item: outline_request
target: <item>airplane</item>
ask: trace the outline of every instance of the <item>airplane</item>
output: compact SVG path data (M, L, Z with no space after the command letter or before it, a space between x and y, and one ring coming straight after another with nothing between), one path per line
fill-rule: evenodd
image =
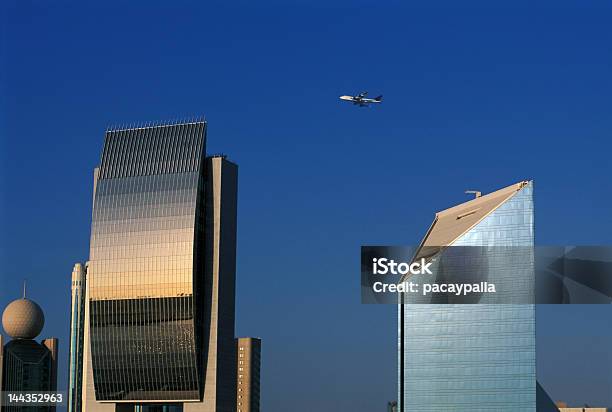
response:
M355 105L359 105L361 107L365 107L372 103L382 103L382 95L378 96L374 98L368 98L364 97L369 93L366 91L354 96L344 95L339 97L342 100L351 102Z

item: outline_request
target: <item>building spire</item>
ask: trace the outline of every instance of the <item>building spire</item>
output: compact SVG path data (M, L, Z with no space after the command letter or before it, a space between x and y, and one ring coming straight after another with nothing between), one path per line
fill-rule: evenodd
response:
M23 286L23 299L26 299L26 289L27 283L26 279L24 279Z

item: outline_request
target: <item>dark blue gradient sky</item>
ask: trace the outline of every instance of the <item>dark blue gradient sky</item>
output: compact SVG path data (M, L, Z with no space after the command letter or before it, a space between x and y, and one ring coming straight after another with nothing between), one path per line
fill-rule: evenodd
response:
M240 165L237 333L263 337L263 408L268 411L357 411L383 410L386 401L396 399L396 308L359 304L359 246L363 244L416 244L438 210L466 200L463 189L493 190L527 178L535 179L536 229L539 244L612 244L611 132L612 128L612 11L609 1L514 2L501 8L484 2L427 2L428 7L391 2L354 1L325 5L304 1L260 4L208 2L101 2L96 6L77 3L6 0L1 4L0 109L1 156L0 161L0 307L19 296L23 277L30 281L30 296L41 304L48 315L44 335L61 337L61 387L66 385L70 274L73 262L87 260L93 169L99 161L104 128L117 123L168 119L204 113L209 121L209 153L224 152ZM612 406L612 308L574 306L569 308L543 307L538 312L539 376L554 399ZM364 90L386 96L381 107L359 108L340 103L336 96Z

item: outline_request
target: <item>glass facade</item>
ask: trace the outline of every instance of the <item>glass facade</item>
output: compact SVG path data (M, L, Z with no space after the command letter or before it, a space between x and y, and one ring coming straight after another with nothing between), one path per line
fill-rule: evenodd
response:
M402 412L455 411L513 411L536 412L535 306L531 304L476 304L454 305L405 304L400 306L399 337L399 373L400 407ZM452 246L533 246L534 238L532 182L528 183L453 242ZM533 270L529 270L532 260L518 272L522 278L515 279L520 285L534 285Z
M94 197L90 257L87 277L89 298L89 335L95 395L97 401L154 400L200 400L203 386L202 348L202 315L197 309L202 287L204 228L204 159L206 122L189 123L107 131Z

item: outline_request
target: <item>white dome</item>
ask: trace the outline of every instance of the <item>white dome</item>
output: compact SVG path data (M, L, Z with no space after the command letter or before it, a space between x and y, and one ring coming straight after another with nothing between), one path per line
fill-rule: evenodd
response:
M5 331L12 339L33 339L39 335L44 325L44 315L42 310L38 304L26 298L22 298L14 301L9 304L4 311L2 317L2 324Z

